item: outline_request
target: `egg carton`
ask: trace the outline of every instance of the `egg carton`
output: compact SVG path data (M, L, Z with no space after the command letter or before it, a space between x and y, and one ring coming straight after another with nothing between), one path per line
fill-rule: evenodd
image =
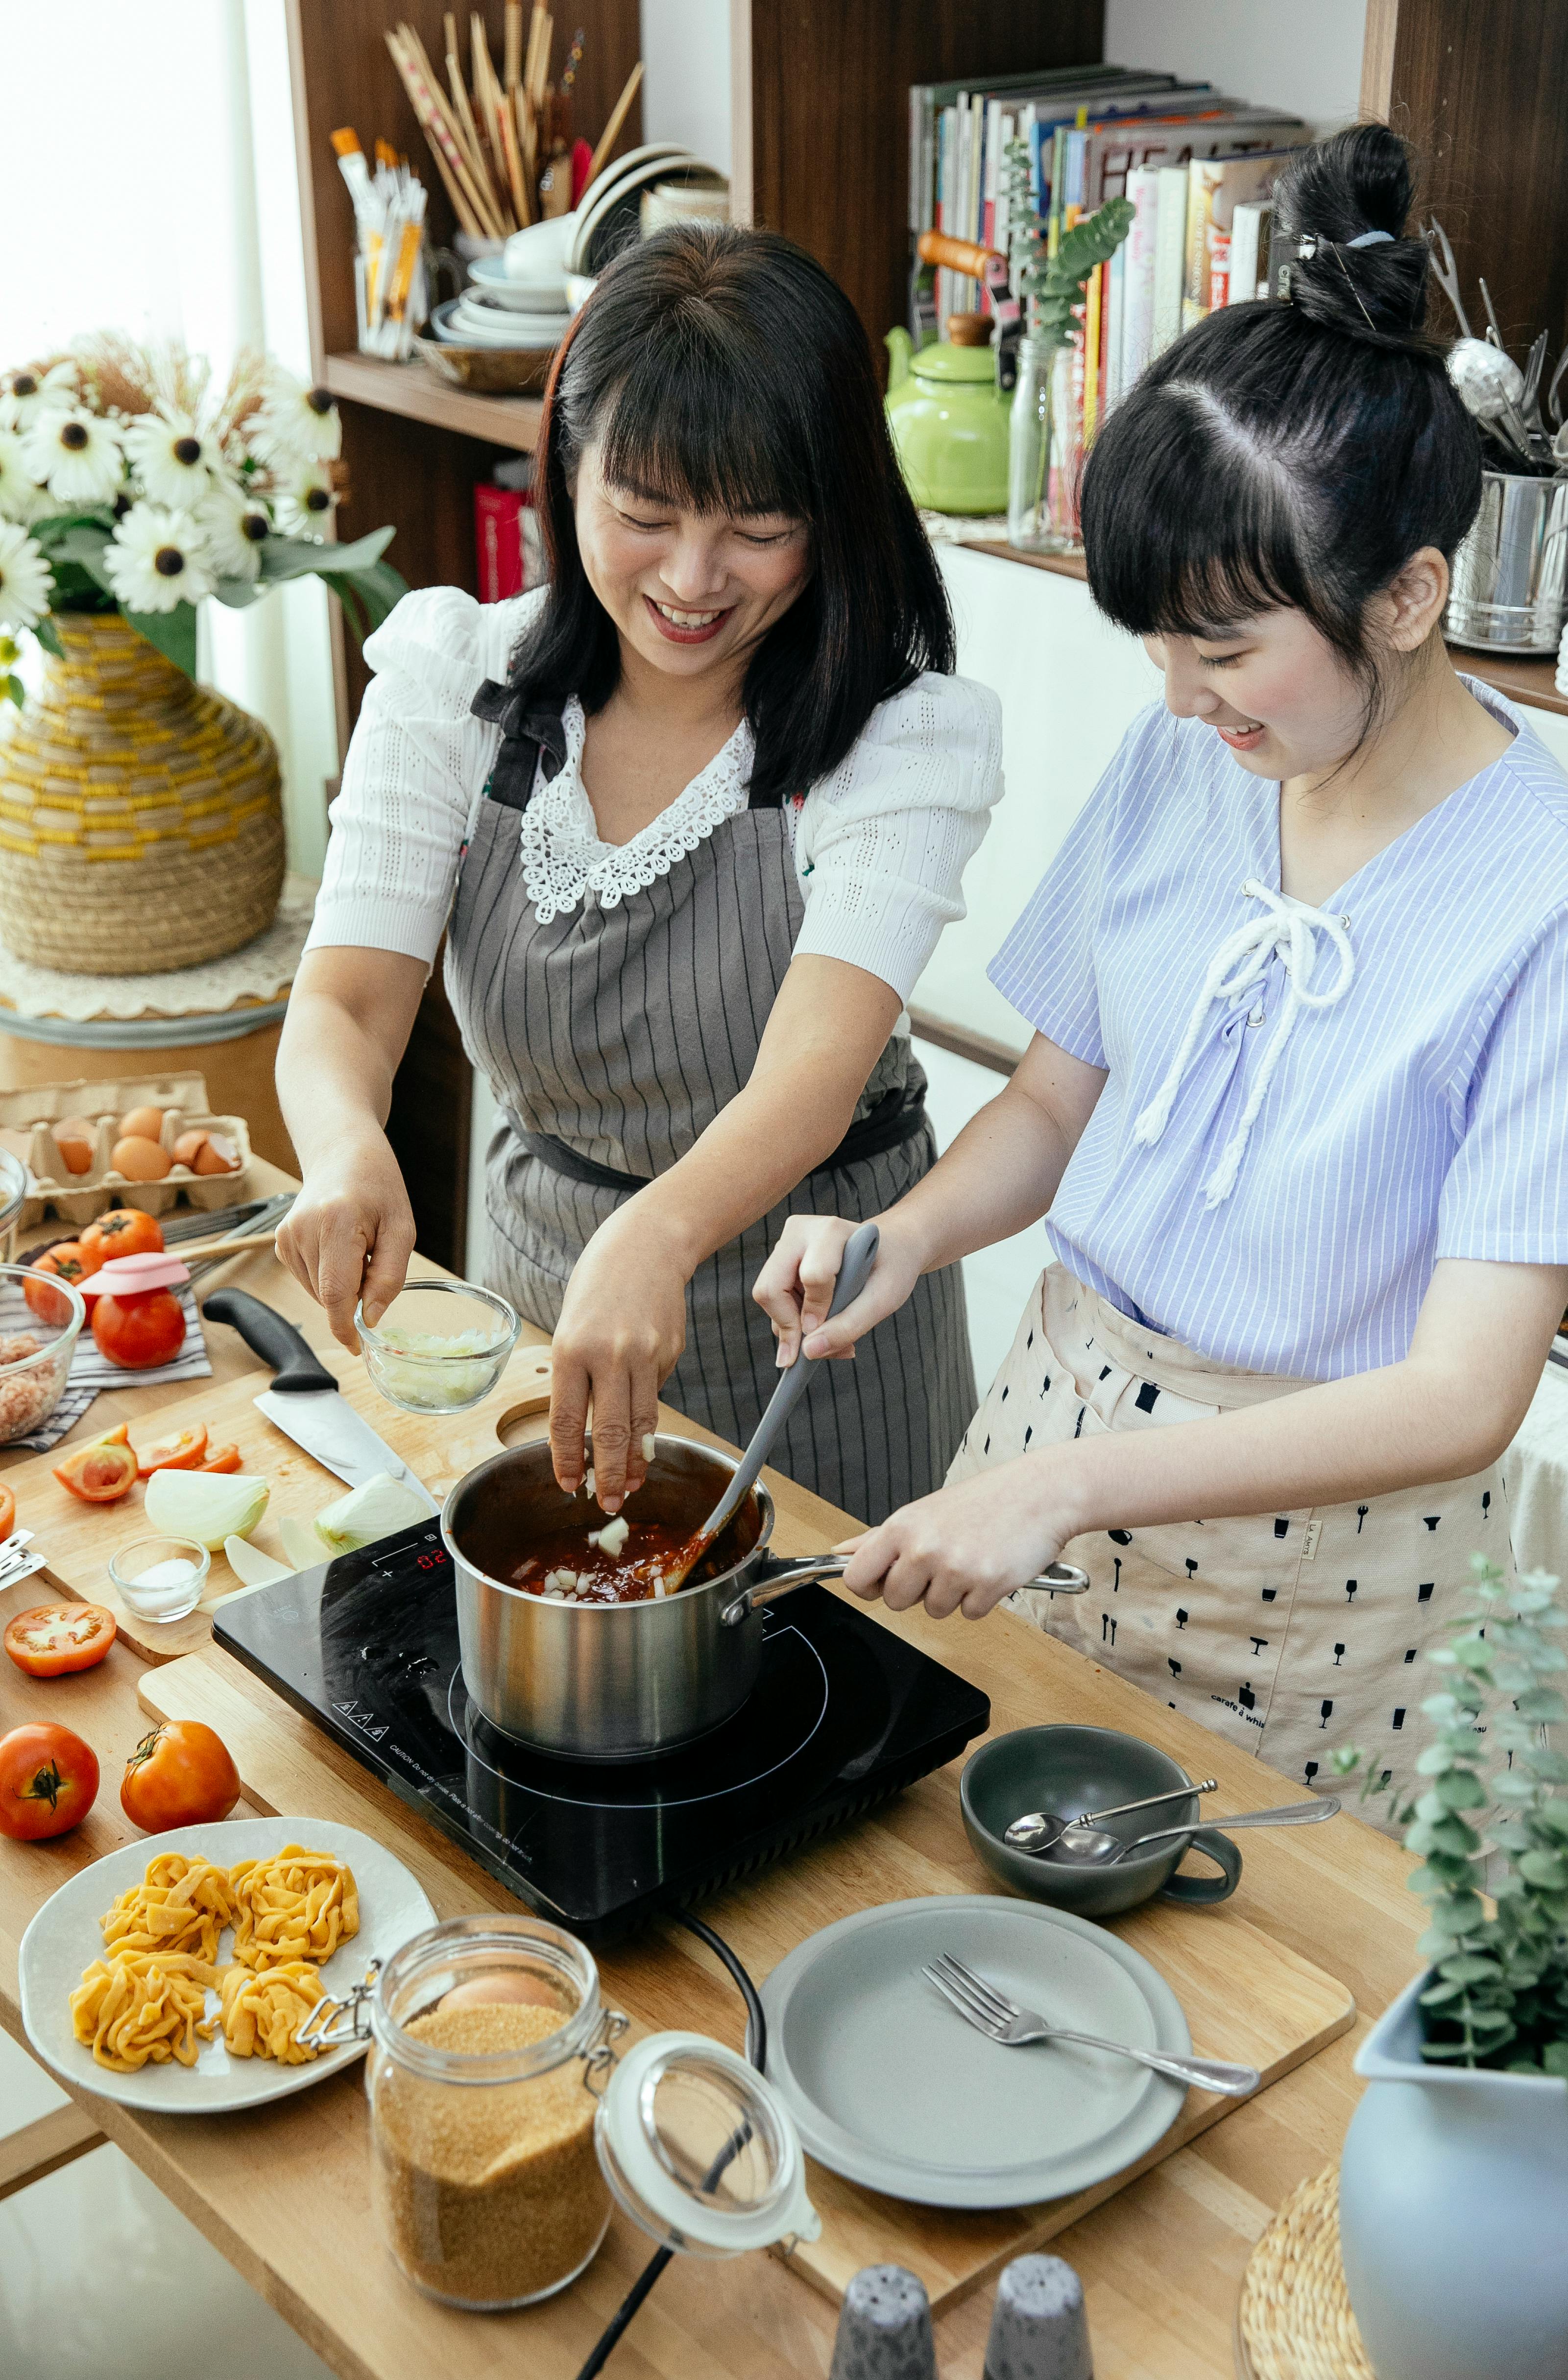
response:
M246 1119L212 1113L205 1075L196 1072L118 1081L83 1080L36 1086L0 1095L0 1129L29 1135L24 1155L33 1180L18 1224L23 1231L53 1215L78 1229L111 1207L130 1207L160 1218L181 1202L200 1210L214 1210L248 1196L252 1154ZM200 1127L232 1141L240 1158L237 1170L203 1176L181 1163L155 1183L132 1181L113 1167L110 1157L119 1135L119 1118L133 1108L157 1106L165 1111L160 1143L170 1153L184 1133ZM93 1155L86 1173L72 1175L61 1154L54 1128L75 1117L91 1121Z

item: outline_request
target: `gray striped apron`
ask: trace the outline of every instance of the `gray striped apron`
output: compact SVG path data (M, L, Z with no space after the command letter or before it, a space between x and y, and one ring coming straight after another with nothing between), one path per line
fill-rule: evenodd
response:
M576 908L541 925L523 884L517 831L541 761L547 781L565 757L560 716L491 681L475 699L474 711L503 725L503 745L464 849L446 945L445 983L469 1059L489 1081L504 1117L487 1152L488 1279L537 1327L555 1329L570 1272L593 1232L641 1185L675 1164L747 1082L805 914L784 810L748 807L645 889L606 907L590 890ZM862 1341L855 1362L824 1364L788 1426L777 1466L830 1501L871 1523L939 1486L976 1405L961 1276L956 1267L921 1280L908 1303ZM666 1402L735 1443L748 1440L777 1382L772 1326L751 1297L752 1283L790 1213L873 1216L904 1196L935 1162L935 1137L924 1112L925 1079L906 1038L893 1037L880 1056L840 1148L770 1211L699 1266L687 1290L687 1347L663 1389Z

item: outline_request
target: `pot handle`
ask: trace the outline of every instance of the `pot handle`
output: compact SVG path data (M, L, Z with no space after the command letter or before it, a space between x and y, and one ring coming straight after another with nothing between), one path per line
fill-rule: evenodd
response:
M753 1612L805 1585L841 1577L846 1565L847 1556L827 1555L816 1557L764 1557L758 1577L718 1615L720 1626L737 1627ZM1057 1594L1081 1594L1090 1588L1088 1572L1075 1565L1056 1561L1026 1585Z

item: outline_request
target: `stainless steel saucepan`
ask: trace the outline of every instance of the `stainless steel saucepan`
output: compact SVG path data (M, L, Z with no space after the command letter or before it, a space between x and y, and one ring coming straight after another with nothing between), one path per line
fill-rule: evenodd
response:
M756 1684L762 1651L761 1609L797 1587L843 1575L846 1556L783 1558L769 1552L775 1508L760 1480L749 1493L720 1544L734 1556L724 1572L662 1598L610 1606L547 1598L505 1583L538 1538L580 1524L585 1533L600 1517L587 1499L566 1497L553 1480L548 1443L543 1439L500 1453L468 1474L451 1489L441 1516L442 1536L454 1565L463 1674L468 1695L487 1719L513 1738L567 1759L630 1760L668 1750L718 1728L742 1706ZM674 1434L659 1433L646 1484L632 1498L628 1519L663 1523L684 1536L705 1520L737 1466L737 1458ZM1088 1574L1058 1563L1036 1582L1060 1592L1083 1592Z

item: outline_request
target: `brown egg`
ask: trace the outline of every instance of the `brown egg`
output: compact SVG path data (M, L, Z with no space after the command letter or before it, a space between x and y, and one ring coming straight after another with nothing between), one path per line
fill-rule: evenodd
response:
M67 1172L74 1176L83 1174L91 1170L92 1159L92 1145L91 1140L62 1134L57 1130L55 1134L55 1142Z
M173 1156L176 1162L196 1170L199 1154L211 1139L211 1134L203 1129L194 1129L182 1135L174 1144Z
M193 1160L194 1171L200 1175L210 1175L236 1171L239 1163L238 1152L234 1143L223 1135L206 1135Z
M121 1120L120 1132L123 1138L145 1138L156 1142L160 1139L165 1112L157 1107L145 1106L129 1111Z
M545 1978L521 1970L506 1970L462 1983L446 1993L439 2004L444 2009L487 2005L521 2003L542 2006L559 2010L563 2008L560 1995Z
M152 1182L164 1179L171 1170L172 1160L154 1138L133 1135L122 1138L115 1145L111 1157L111 1167L129 1180L139 1182Z

